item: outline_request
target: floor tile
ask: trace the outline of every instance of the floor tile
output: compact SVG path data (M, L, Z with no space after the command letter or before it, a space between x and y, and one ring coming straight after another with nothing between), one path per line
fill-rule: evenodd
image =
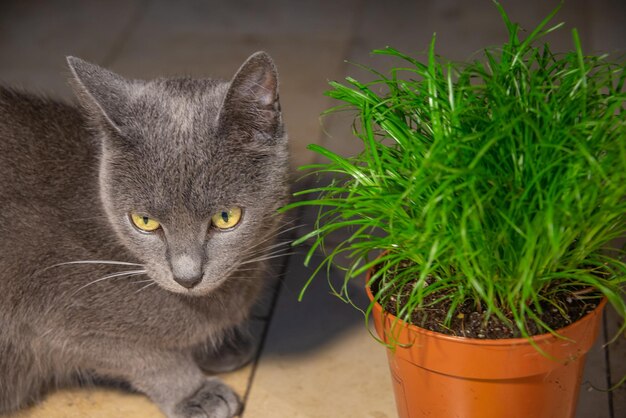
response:
M46 397L44 401L37 405L8 416L7 418L111 418L115 417L140 418L162 418L163 416L157 407L144 396L136 394L128 394L113 390L98 389L88 390L75 389L59 391Z
M94 62L101 62L121 39L127 28L142 11L143 0L114 0L106 2L86 1L77 2L65 0L42 2L31 2L11 0L0 2L0 80L4 83L20 85L32 91L40 91L71 98L71 92L66 83L69 74L65 59L66 55L75 55Z
M615 341L606 346L608 353L609 370L607 370L608 376L598 387L604 388L613 387L623 380L623 383L608 394L611 402L612 415L611 418L618 418L626 416L626 331L618 335L618 332L624 320L611 308L606 308L606 330L607 340L612 341L615 337Z
M586 18L587 26L591 34L591 41L586 48L595 53L604 53L608 52L612 54L612 59L618 59L622 62L626 62L626 25L623 24L626 13L626 2L619 0L604 0L602 1L589 1L588 7L584 9L583 13Z
M594 345L587 355L586 363L579 395L578 405L576 413L576 418L606 418L610 416L609 394L601 389L606 387L606 369L607 369L604 332L601 330L600 334Z
M262 356L256 370L244 417L249 418L271 418L286 417L319 418L339 417L346 418L391 418L396 415L385 352L384 348L374 340L364 325L363 316L353 308L329 294L326 281L321 277L312 283L301 302L297 301L299 291L311 272L302 266L303 254L292 256L268 333ZM355 286L353 290L356 303L362 307L366 302L360 286Z

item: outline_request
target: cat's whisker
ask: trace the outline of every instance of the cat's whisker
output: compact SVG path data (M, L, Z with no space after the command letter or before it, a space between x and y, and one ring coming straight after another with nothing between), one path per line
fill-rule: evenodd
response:
M271 255L279 253L283 251L290 251L291 249L290 247L283 245L278 245L276 246L272 246L268 247L262 251L255 252L258 254L261 255Z
M133 284L137 284L150 282L154 282L154 280L150 279L145 279L147 280L142 280L134 281L130 282Z
M295 220L292 221L286 222L282 225L279 226L277 231L273 231L270 235L274 237L282 235L292 231L306 226L307 225L303 223L295 224L294 226Z
M270 246L267 248L273 248L283 246L290 245L292 241L290 240L281 240Z
M259 242L258 242L252 246L248 247L247 246L247 250L251 250L255 249L259 247L263 247L265 245L269 242L273 242L276 238L277 234L266 234L268 235L262 237Z
M56 267L67 265L95 264L98 265L112 265L131 266L135 266L144 267L143 264L128 262L121 261L107 260L76 260L72 261L60 263L49 266L42 270L43 271Z
M257 250L260 251L264 251L268 249L268 248L272 248L280 246L288 245L293 241L284 239L282 240L275 240L273 236L270 238L266 239L259 243L246 249L247 252L253 252Z
M241 261L245 261L268 255L273 255L282 252L291 250L290 246L283 245L283 246L274 247L268 248L261 248L255 251L244 252L241 256Z
M297 253L292 251L290 252L286 252L278 254L268 256L264 256L247 260L241 263L240 262L240 266L252 263L264 261L277 258L284 257L290 255L296 254Z
M110 274L100 278L92 281L82 286L75 291L71 296L73 296L80 291L87 287L99 282L110 279L118 277L128 276L130 277L146 273L146 270L130 270L132 271L119 272Z
M271 231L260 239L261 240L254 245L248 249L255 248L261 246L269 241L273 241L277 237L281 235L285 234L301 227L307 226L304 224L296 224L298 225L293 225L288 228L280 229L276 232L277 231ZM284 223L280 228L293 224L295 220ZM291 240L287 240L287 242L291 242Z
M137 294L143 290L147 289L147 288L156 284L156 282L152 281L152 283L150 283L142 287L133 293Z
M302 224L294 225L297 220L296 218L292 218L294 219L285 220L281 221L277 227L277 231L274 232L279 235L290 230L294 227L296 228L300 226L297 225L304 226L304 224ZM291 228L284 228L288 226Z
M245 285L249 283L253 283L253 279L249 277L243 276L234 276L229 279L230 280L234 283L237 283L237 285Z
M240 272L248 272L252 271L257 272L262 272L268 270L265 268L245 268L243 269L237 269L235 272L235 273Z
M280 228L277 234L280 235L302 227L305 227L307 225L304 223L294 224L296 220L292 220L287 222L286 222L282 225L278 228ZM283 228L287 226L289 226L289 228Z
M244 260L240 265L245 263L257 261L262 259L268 256L272 256L282 254L286 254L291 250L288 248L278 248L280 249L276 249L273 251L259 251L258 253L254 254L248 254Z
M254 251L247 251L245 255L245 257L252 257L256 255L260 255L265 253L268 251L272 251L277 249L278 248L285 247L289 245L291 241L283 241L285 242L280 242L272 245L257 249Z

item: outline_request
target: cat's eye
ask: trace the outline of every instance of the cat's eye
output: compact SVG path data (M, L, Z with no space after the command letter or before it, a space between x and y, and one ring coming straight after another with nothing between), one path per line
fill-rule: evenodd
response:
M230 229L234 227L240 222L242 215L242 208L235 206L230 208L221 210L214 214L211 219L212 226L220 230L226 230Z
M134 225L139 229L144 232L153 232L160 228L161 224L157 221L147 216L142 215L133 213L131 213L130 218Z

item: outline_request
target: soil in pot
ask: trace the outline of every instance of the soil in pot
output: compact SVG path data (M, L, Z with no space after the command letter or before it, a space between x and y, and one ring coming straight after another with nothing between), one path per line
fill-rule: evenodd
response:
M468 302L459 305L455 310L448 325L446 320L451 304L450 298L445 298L447 292L453 292L449 289L433 292L425 297L423 307L414 311L411 317L410 323L425 329L453 336L483 339L499 339L518 338L522 337L521 333L514 323L512 314L507 315L507 322L493 315L487 316L487 310L486 306ZM601 295L588 292L588 289L579 288L567 293L562 292L552 298L552 302L557 304L560 309L546 302L541 304L541 311L533 309L534 313L547 325L552 329L557 330L565 327L576 321L592 311L598 306L602 299ZM403 306L414 288L415 283L408 283L402 289L398 289L383 296L382 303L384 310L396 316L398 306ZM534 320L528 318L527 325L527 330L530 336L546 333ZM407 261L404 265L400 264L399 268L407 267L411 262ZM372 287L376 294L376 282Z

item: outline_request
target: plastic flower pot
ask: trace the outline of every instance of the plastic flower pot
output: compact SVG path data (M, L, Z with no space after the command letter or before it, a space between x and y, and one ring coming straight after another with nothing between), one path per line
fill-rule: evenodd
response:
M395 349L387 349L389 363L399 418L574 418L586 355L597 338L603 309L606 303L604 298L597 308L576 322L557 331L561 338L548 334L537 335L531 339L545 354L541 353L525 338L489 340L455 337L427 330L408 324L385 312L379 304L375 303L372 313L376 330L381 339L387 343L396 342ZM368 297L373 301L373 295L368 287Z

